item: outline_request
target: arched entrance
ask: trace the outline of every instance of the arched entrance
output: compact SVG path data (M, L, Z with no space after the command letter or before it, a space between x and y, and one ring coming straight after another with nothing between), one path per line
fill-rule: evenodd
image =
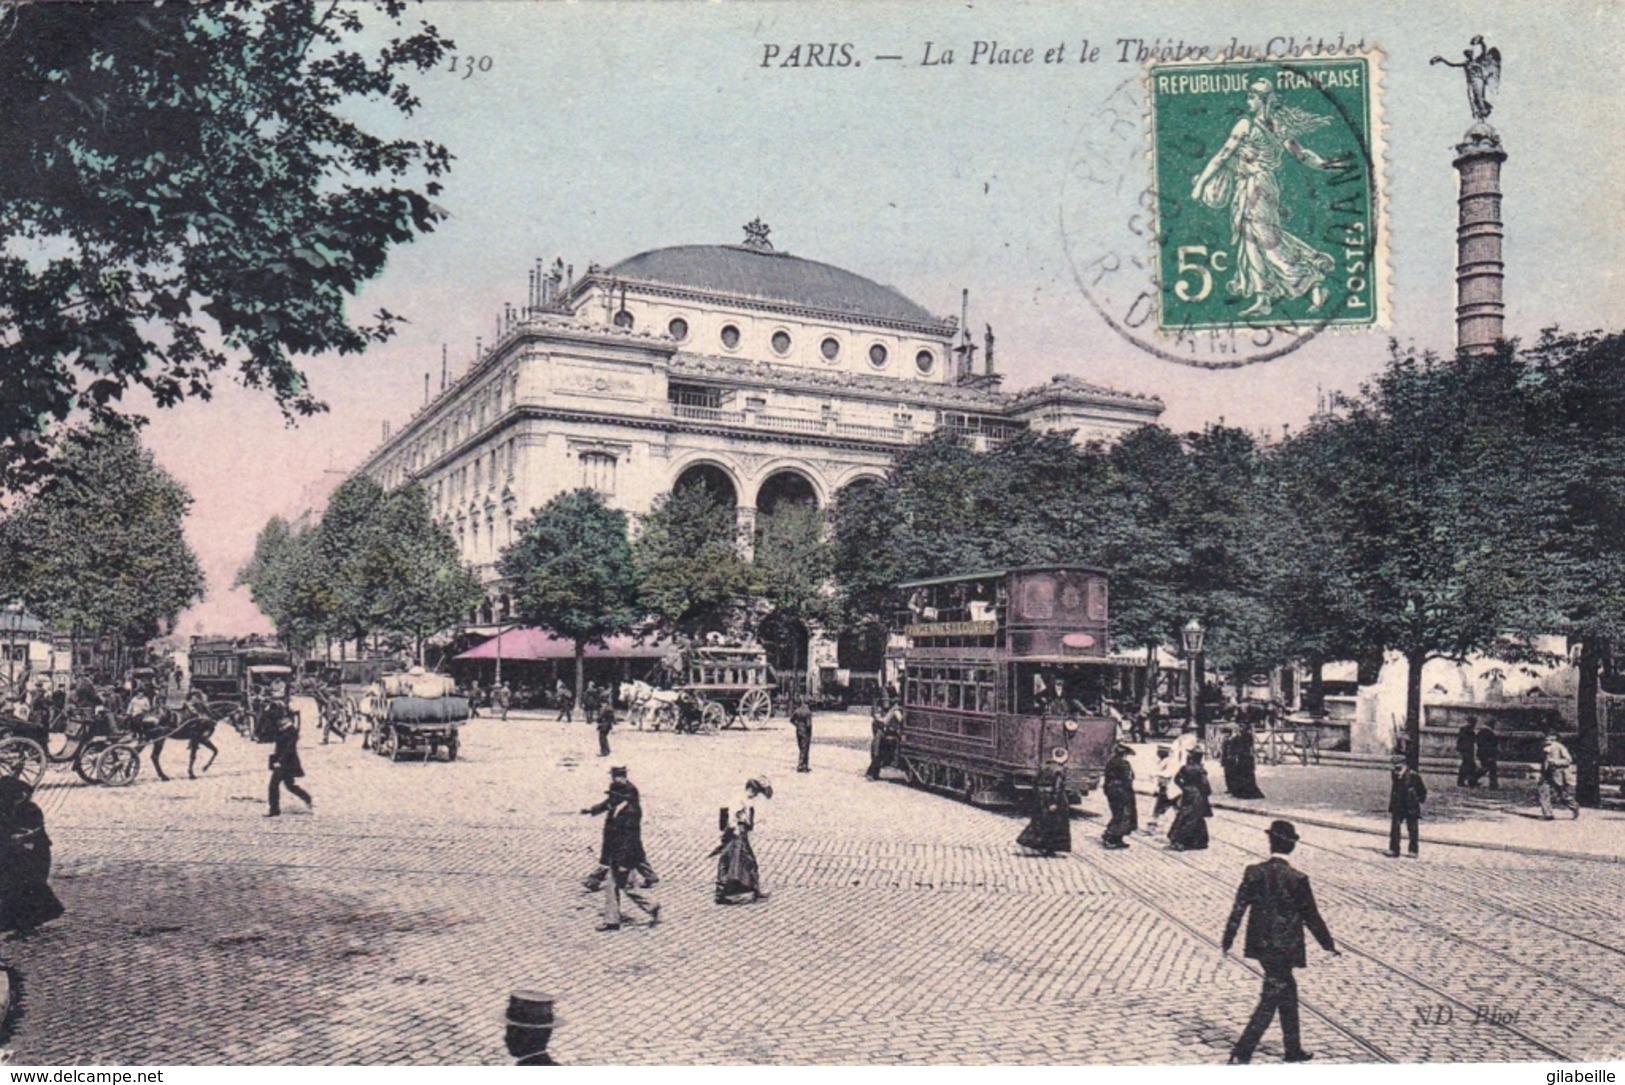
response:
M674 491L682 490L692 486L703 486L718 503L731 507L738 505L738 491L729 473L716 464L702 462L691 465L680 473L673 486Z
M775 472L763 481L758 490L756 508L761 515L770 515L783 505L817 508L819 504L816 490L810 479L799 471L787 469Z

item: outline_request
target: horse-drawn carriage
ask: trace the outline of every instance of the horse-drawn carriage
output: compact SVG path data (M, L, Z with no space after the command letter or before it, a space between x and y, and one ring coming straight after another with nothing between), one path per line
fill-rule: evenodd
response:
M199 744L215 749L208 741L219 717L190 702L177 711L139 695L124 701L116 690L98 690L96 703L67 704L47 697L37 698L33 704L18 699L0 711L0 775L16 776L31 787L37 786L48 767L70 766L85 783L125 786L134 782L141 770L141 754L150 748L155 770L165 779L159 758L166 742L173 738L190 744L189 774L194 764ZM233 706L225 706L234 717L242 712Z
M632 682L628 687L629 719L639 728L711 733L732 727L742 729L766 719L771 713L773 684L765 651L759 647L704 646L688 649L678 666L678 682L673 689L659 689L647 682Z
M457 759L460 748L459 729L471 716L468 698L454 695L454 681L448 676L429 673L419 666L406 673L383 676L361 700L361 713L369 724L364 747L395 762L408 753L421 753L429 760L441 753L448 762Z

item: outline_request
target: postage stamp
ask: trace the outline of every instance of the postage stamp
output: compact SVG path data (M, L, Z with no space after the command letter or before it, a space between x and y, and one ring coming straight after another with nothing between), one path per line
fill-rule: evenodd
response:
M1313 329L1383 325L1387 319L1385 218L1383 214L1379 71L1370 55L1283 61L1151 64L1147 72L1154 198L1152 203L1159 332L1175 338L1213 329Z

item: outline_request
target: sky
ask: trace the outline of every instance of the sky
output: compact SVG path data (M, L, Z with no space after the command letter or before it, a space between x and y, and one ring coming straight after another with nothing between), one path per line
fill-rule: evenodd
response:
M1455 199L1454 148L1470 121L1461 73L1428 64L1435 53L1458 58L1476 33L1503 53L1505 69L1491 121L1504 140L1507 334L1530 339L1550 324L1575 329L1625 326L1619 241L1625 206L1625 144L1612 129L1625 5L1570 2L1491 5L1422 0L1396 12L1370 4L1217 0L1201 5L1145 2L916 4L874 3L556 4L429 0L417 10L457 44L458 66L417 77L423 109L409 122L364 110L374 124L444 142L456 157L441 202L450 216L434 233L398 250L354 304L358 317L384 307L409 319L398 337L360 357L307 359L303 366L331 412L288 428L268 398L225 384L212 402L156 413L146 442L196 498L187 531L209 577L209 597L181 618L179 633L241 633L269 628L232 580L267 518L301 514L423 402L425 372L437 387L444 345L455 377L468 365L504 303L523 304L531 262L560 256L579 271L667 245L740 242L743 223L762 218L776 247L887 283L938 315L958 315L961 289L970 290L970 327L993 326L1007 389L1065 374L1164 400L1164 423L1180 432L1221 421L1275 434L1304 423L1325 391L1352 391L1381 368L1390 340L1437 350L1453 346ZM1081 293L1073 270L1095 224L1115 221L1113 204L1081 206L1068 177L1081 145L1102 135L1114 93L1140 94L1142 68L1118 61L1123 39L1216 46L1340 38L1380 50L1390 317L1386 329L1326 335L1279 359L1219 372L1157 359L1111 330ZM844 68L779 66L797 44L851 55L858 63ZM1035 51L1033 64L969 65L977 41ZM955 65L923 65L928 42L935 57L954 49ZM1101 49L1098 62L1076 62L1084 39ZM1063 63L1042 64L1044 50L1065 46Z

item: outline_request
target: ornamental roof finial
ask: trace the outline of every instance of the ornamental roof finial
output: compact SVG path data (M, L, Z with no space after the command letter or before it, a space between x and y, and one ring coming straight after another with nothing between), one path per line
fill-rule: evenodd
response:
M764 252L774 252L772 245L769 241L770 227L761 221L759 216L744 226L746 237L741 247L755 251Z

